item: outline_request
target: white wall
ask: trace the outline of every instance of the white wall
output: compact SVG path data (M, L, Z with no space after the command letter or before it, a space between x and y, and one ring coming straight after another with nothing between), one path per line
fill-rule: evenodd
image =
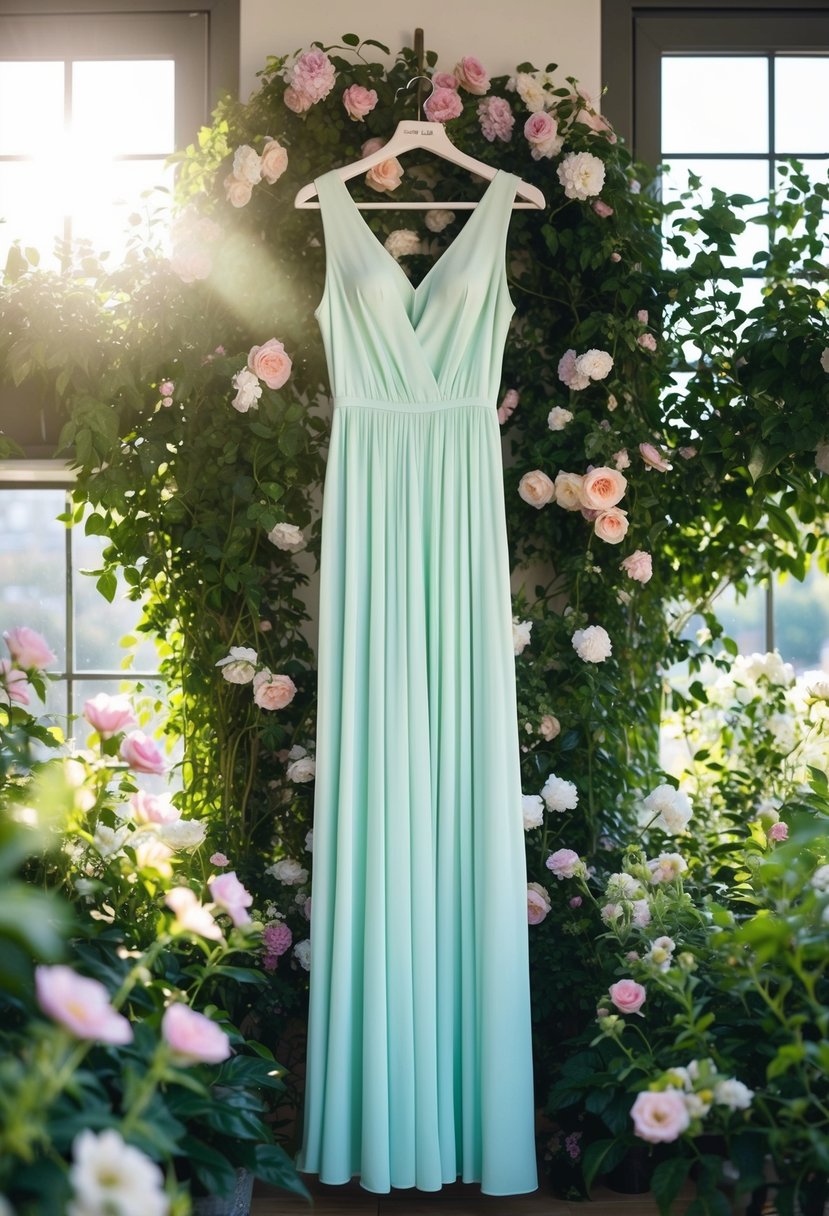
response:
M246 100L256 87L255 72L262 67L268 54L285 54L307 46L312 39L334 44L347 31L378 40L389 46L393 54L404 45L412 46L415 25L424 28L426 48L439 52L439 68L448 71L463 54L476 54L493 75L511 73L518 62L531 61L540 69L550 62L558 63L562 76L576 76L585 90L596 98L600 91L600 0L464 0L418 0L418 4L395 4L387 0L241 0L240 96Z

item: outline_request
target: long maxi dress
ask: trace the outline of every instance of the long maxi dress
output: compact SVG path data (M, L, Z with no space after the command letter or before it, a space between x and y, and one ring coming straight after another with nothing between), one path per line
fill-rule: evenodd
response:
M333 392L333 418L323 502L310 998L304 1131L297 1167L335 1185L359 1175L362 1187L379 1194L398 1186L433 1191L460 1178L491 1194L518 1194L536 1189L525 863L508 558L497 400L505 340L513 310L505 272L505 245L517 177L499 169L463 229L416 288L368 227L336 170L317 178L326 249L326 281L318 315Z

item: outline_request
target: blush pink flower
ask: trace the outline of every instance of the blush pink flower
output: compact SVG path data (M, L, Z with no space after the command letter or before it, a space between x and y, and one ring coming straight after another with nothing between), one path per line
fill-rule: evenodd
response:
M767 833L768 840L776 843L784 841L788 838L788 826L784 821L780 821L771 825Z
M646 443L640 443L639 448L640 454L648 469L652 468L661 472L666 472L671 470L672 466L661 454L654 444Z
M283 103L293 112L299 114L309 110L314 100L308 95L300 92L291 85L285 89L283 96Z
M640 309L637 313L637 320L641 323L647 325L649 320L649 314L648 310L644 309Z
M531 156L536 160L553 157L561 150L562 142L555 119L547 112L542 110L534 113L526 120L524 127L524 134L531 148Z
M612 507L606 510L599 511L594 522L594 533L600 540L610 544L620 544L627 533L629 525L627 516L627 512L617 507Z
M518 493L522 500L539 510L555 499L556 488L554 482L542 471L537 469L523 475L518 486Z
M630 459L628 455L627 450L623 448L613 454L612 458L614 466L617 470L622 471L630 466Z
M277 140L271 139L265 143L261 156L261 177L270 184L274 184L286 170L288 165L288 152Z
M568 906L572 909L576 909L582 906L583 900L581 896L572 896L568 901Z
M621 1013L638 1013L646 999L646 989L640 984L630 979L623 979L610 986L609 993L612 1003Z
M257 673L253 680L254 700L259 707L268 710L278 710L286 707L293 699L297 691L296 686L289 676L282 674L275 675L266 669Z
M69 966L42 966L35 967L35 986L38 1004L43 1012L79 1039L121 1045L131 1042L133 1037L132 1027L127 1019L111 1007L109 992L99 981L76 974Z
M0 662L0 687L5 693L9 703L16 703L22 705L30 704L31 687L28 682L26 672L16 669L10 660L3 658Z
M356 121L363 120L376 106L378 99L376 91L356 84L346 89L343 94L343 104L350 118Z
M561 725L558 719L554 715L546 714L542 718L538 728L538 733L547 741L551 741L559 735L561 730Z
M627 487L627 480L619 470L605 466L600 466L592 469L584 475L581 487L581 498L583 506L600 511L615 507L624 495Z
M518 406L519 400L519 393L514 389L509 389L505 394L498 408L497 412L499 424L502 425L506 422Z
M551 908L551 902L545 888L539 884L533 882L528 883L527 892L528 923L532 925L539 924L545 919Z
M262 937L264 949L263 964L264 968L269 971L275 970L279 958L289 950L292 944L293 936L292 932L288 925L281 921L265 926Z
M223 853L216 851L209 859L211 864L218 867L223 867L229 865L229 860Z
M473 56L465 56L455 65L454 74L459 86L474 95L483 96L488 90L490 86L490 79L486 70L479 60Z
M697 454L697 449L692 446L683 446L678 449L680 457L685 460L688 461L694 458Z
M621 561L620 566L630 578L643 584L648 582L652 576L652 558L649 552L637 550Z
M477 111L482 134L490 143L497 139L503 142L508 142L511 138L515 120L507 100L496 96L491 96L482 99L478 104Z
M202 905L195 893L189 887L175 887L166 892L164 899L165 903L174 913L176 926L180 931L192 933L210 940L224 941L222 933L209 909Z
M36 669L40 671L56 661L56 657L40 633L26 626L18 626L4 632L3 636L15 666L25 671Z
M181 809L174 805L169 794L155 795L140 790L131 795L130 801L133 817L136 823L143 825L150 824L164 825L178 821L181 817Z
M253 896L237 878L235 871L229 871L209 879L208 884L212 900L229 915L233 923L236 927L249 923L251 918L247 911L253 901Z
M608 218L614 214L614 208L609 205L599 198L592 204L592 208L596 214L602 218Z
M324 99L333 88L336 80L336 71L334 65L325 52L316 48L301 55L285 74L292 89L310 104L314 104Z
M435 72L431 78L434 89L443 88L454 90L458 90L458 81L456 77L453 73L443 72Z
M581 372L577 367L577 358L576 351L571 348L566 351L559 361L557 370L559 378L567 387L574 391L582 390L587 387L590 382L589 376Z
M272 337L262 345L253 346L249 352L247 363L249 369L270 388L275 390L281 388L287 381L291 373L292 361L285 352L283 343Z
M563 848L554 852L547 858L545 865L559 880L572 879L584 870L584 866L577 852L569 849Z
M640 347L648 351L653 352L657 349L657 345L656 338L651 333L644 333L637 338L637 342Z
M166 397L172 396L174 389L174 384L171 380L166 380L159 384L159 392L161 396Z
M127 697L123 695L111 696L105 693L100 693L84 703L82 714L89 724L104 739L110 738L115 734L135 724L135 720L132 708Z
M394 190L400 185L404 172L403 167L398 159L394 157L390 157L374 165L367 171L365 180L367 185L378 192L389 192ZM366 147L372 141L367 141Z
M120 753L122 758L133 771L151 774L164 774L166 766L162 755L154 741L142 731L135 731L125 737L121 744Z
M683 1095L675 1090L669 1089L661 1092L646 1091L639 1093L631 1109L635 1135L651 1143L674 1142L690 1126L690 1117Z
M610 255L610 260L615 263L619 263L621 260L621 255L617 251L613 251Z
M452 89L444 88L436 88L432 94L428 97L424 105L424 111L429 122L445 123L460 116L463 109L463 103L458 93Z
M161 1025L162 1036L180 1062L185 1063L221 1063L231 1055L230 1041L227 1035L215 1022L180 1002L176 1002L166 1008Z

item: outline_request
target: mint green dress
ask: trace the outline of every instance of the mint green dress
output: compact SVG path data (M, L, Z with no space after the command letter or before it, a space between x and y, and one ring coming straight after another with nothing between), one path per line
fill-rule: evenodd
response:
M326 244L326 285L317 311L335 401L323 507L310 993L304 1133L297 1168L337 1185L358 1175L364 1189L382 1193L396 1187L434 1191L459 1178L491 1194L516 1194L536 1189L525 863L508 559L497 400L505 339L513 311L505 271L506 235L518 178L499 170L461 232L416 288L368 227L337 172L316 179Z

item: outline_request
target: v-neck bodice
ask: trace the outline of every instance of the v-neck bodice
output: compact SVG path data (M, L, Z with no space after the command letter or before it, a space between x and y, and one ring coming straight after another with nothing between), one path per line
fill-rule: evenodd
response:
M363 218L338 172L333 170L316 179L326 243L326 281L322 299L316 311L324 342L335 405L364 404L436 408L441 403L477 403L494 407L500 381L504 345L514 306L509 295L505 269L506 234L518 177L499 169L466 224L416 287L396 260L379 241Z

